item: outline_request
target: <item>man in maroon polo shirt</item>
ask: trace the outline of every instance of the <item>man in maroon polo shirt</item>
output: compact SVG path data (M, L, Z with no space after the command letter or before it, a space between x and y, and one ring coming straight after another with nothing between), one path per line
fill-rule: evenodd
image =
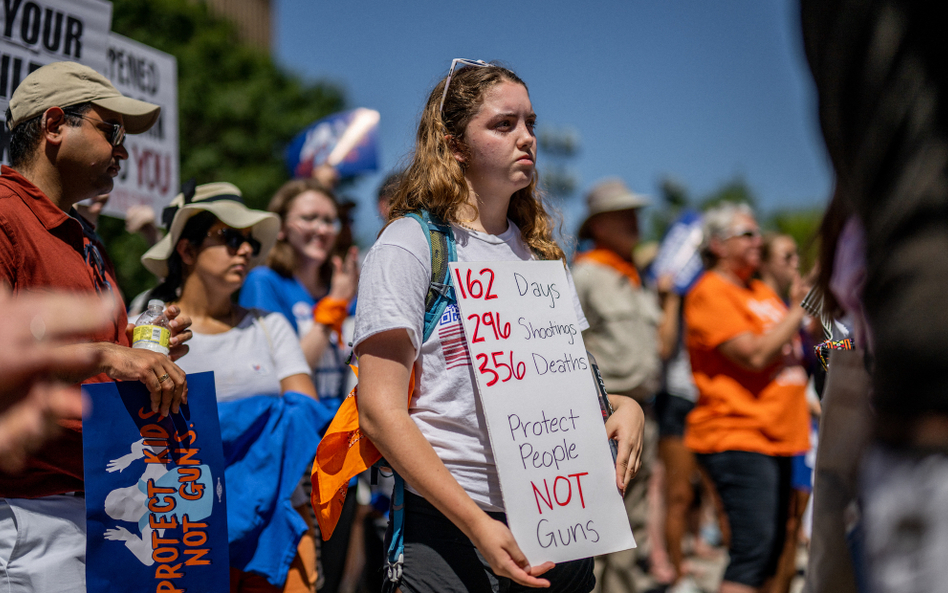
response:
M0 170L0 281L9 284L14 295L51 289L112 295L120 302L114 271L99 242L73 209L76 202L110 192L123 160L129 158L123 143L125 133L143 133L157 121L160 107L122 96L108 80L88 67L70 62L57 62L38 69L23 80L11 97L5 120L11 132L9 150L11 165ZM81 418L63 421L63 436L38 451L29 460L23 473L16 475L0 474L0 587L13 592L85 591L85 513L83 493ZM141 380L152 394L152 408L166 414L187 400L185 373L172 361L186 352L190 320L170 306L173 350L170 357L130 346L124 303L116 307L113 324L87 337L87 342L63 347L91 351L101 360L93 375L57 377L67 383L118 380Z

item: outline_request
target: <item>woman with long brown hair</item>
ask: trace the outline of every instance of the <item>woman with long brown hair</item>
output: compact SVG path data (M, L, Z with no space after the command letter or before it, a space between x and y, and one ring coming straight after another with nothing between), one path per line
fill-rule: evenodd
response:
M348 366L344 363L349 353L341 337L341 329L358 286L357 249L351 246L351 237L343 213L333 191L315 179L295 179L285 183L271 198L268 210L279 217L281 227L266 265L251 270L241 291L239 299L241 305L282 313L296 331L312 373L313 380L322 402L335 407L347 392Z
M590 591L594 584L591 559L531 567L504 522L504 506L488 434L477 400L470 358L465 349L446 349L441 336L461 335L460 318L446 311L437 330L423 340L425 298L431 278L431 255L425 234L418 223L404 215L423 209L451 226L459 261L527 261L535 259L561 260L564 254L553 238L552 221L537 191L535 116L525 83L508 69L483 62L456 60L464 65L437 84L428 97L419 126L414 155L395 194L386 228L366 257L361 279L353 347L360 358L359 419L362 429L406 483L404 525L404 562L400 575L386 585L403 591L504 590L549 586L558 591ZM616 411L606 426L611 435L619 438L618 486L624 487L640 462L642 410L628 397L614 400ZM582 327L586 325L572 286L569 291ZM414 366L417 380L410 405L408 399L410 377Z

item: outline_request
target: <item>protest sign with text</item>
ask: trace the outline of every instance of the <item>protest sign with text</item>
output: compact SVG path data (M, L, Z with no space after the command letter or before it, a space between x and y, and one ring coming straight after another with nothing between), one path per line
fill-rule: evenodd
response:
M132 206L150 206L157 217L179 191L179 148L177 74L175 57L112 32L109 39L106 76L123 95L158 105L162 108L159 118L153 127L143 134L127 135L124 144L129 156L122 166L103 213L123 218Z
M532 565L547 561L560 562L623 550L635 546L623 502L615 484L615 470L588 357L584 347L563 262L491 262L450 264L451 274L487 424L511 531Z
M159 593L178 591L227 592L229 588L229 560L223 454L213 372L188 374L189 404L181 406L181 412L161 418L152 410L148 390L141 382L102 383L82 386L92 402L92 413L83 420L83 449L87 518L86 582L89 593L106 593L126 591L152 591Z
M106 50L111 23L112 3L102 0L4 0L0 15L0 120L0 159L5 164L9 163L7 152L9 137L4 115L10 98L23 79L41 66L57 61L75 61L88 66L101 73L106 73Z

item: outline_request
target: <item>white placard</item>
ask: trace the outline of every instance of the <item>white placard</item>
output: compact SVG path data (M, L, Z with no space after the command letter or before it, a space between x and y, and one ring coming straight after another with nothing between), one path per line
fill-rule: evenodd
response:
M531 564L568 561L636 547L622 500L615 484L615 470L590 368L562 262L481 262L449 264L488 429L511 532Z
M106 51L111 23L112 3L102 0L4 0L0 13L0 121L0 145L2 152L0 159L5 164L9 163L7 154L8 136L4 115L13 92L27 75L42 66L56 61L75 61L86 65L106 75Z
M123 218L130 207L140 205L151 206L160 222L161 210L168 205L179 191L180 183L179 176L178 90L176 60L173 56L114 33L109 38L106 76L123 95L159 105L161 113L157 122L148 132L136 135L127 135L124 144L129 154L128 160L123 163L108 202L102 211L106 214Z

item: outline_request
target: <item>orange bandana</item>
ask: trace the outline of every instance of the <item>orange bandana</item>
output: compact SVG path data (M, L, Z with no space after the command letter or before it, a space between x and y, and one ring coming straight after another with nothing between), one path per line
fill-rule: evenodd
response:
M599 247L593 249L579 254L574 258L574 263L585 262L594 262L611 268L628 278L633 287L637 288L641 287L641 280L638 272L633 264L625 260L613 251Z

